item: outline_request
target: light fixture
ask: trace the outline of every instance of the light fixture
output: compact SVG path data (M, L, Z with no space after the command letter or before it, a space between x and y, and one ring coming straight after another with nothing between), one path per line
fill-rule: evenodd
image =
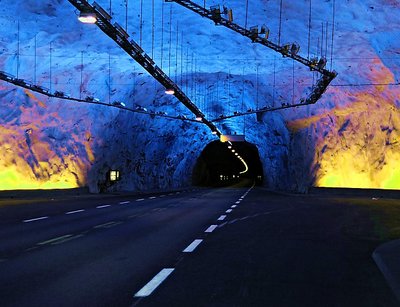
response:
M204 119L200 116L196 116L196 121L201 121Z
M234 151L236 150L232 149L232 153L236 152Z
M165 90L165 93L169 95L174 95L175 94L175 90L171 88L169 88Z
M238 153L235 153L236 156L238 156Z
M97 18L95 14L90 12L81 12L78 18L78 20L82 22L83 23L89 24L93 24L97 22Z
M232 149L232 145L231 147L229 144L228 149Z
M215 131L212 131L212 134L215 135L217 134L217 131L213 130Z

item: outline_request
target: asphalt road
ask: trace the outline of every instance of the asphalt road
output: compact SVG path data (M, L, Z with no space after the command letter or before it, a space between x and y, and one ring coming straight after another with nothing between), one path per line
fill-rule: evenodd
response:
M245 188L202 189L144 196L118 196L77 198L8 204L4 201L0 206L0 306L399 306L371 257L371 253L380 242L373 237L367 237L372 227L370 220L355 208L317 197L281 195L268 192L261 188Z

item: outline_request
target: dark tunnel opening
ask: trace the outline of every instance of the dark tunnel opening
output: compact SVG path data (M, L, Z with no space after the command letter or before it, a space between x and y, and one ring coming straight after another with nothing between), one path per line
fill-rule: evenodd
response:
M199 157L193 170L192 181L193 185L202 186L229 186L241 182L247 182L251 185L254 181L257 185L261 185L263 180L263 169L258 150L256 146L248 142L232 142L232 148L228 148L230 144L217 141L213 141L206 146ZM247 165L248 169L245 173L246 167L237 156L243 158ZM231 152L234 148L235 153Z

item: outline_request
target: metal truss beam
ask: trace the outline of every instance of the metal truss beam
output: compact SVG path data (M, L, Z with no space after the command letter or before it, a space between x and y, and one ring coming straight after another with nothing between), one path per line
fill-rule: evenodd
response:
M170 89L174 91L174 96L192 112L197 117L202 118L202 123L206 125L219 137L221 133L215 125L204 117L205 116L197 106L189 99L176 83L171 80L155 63L151 57L146 53L143 50L133 39L129 39L129 36L121 26L117 23L112 24L110 15L99 5L95 2L91 5L85 0L67 0L81 12L86 13L94 14L97 20L96 25L107 35L117 43L120 47L149 73L154 78L167 89Z

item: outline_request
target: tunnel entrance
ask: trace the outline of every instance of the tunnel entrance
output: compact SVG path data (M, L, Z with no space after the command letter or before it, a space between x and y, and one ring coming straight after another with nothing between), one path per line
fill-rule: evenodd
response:
M233 153L231 148L228 148L229 144L218 141L213 141L206 146L199 157L193 170L192 179L193 185L204 186L226 186L235 184L235 183L247 181L251 184L254 182L259 185L263 182L263 169L258 150L255 145L247 142L232 142L232 146L235 151L235 153ZM236 153L246 162L248 169L245 173L246 167L238 158L235 154Z

